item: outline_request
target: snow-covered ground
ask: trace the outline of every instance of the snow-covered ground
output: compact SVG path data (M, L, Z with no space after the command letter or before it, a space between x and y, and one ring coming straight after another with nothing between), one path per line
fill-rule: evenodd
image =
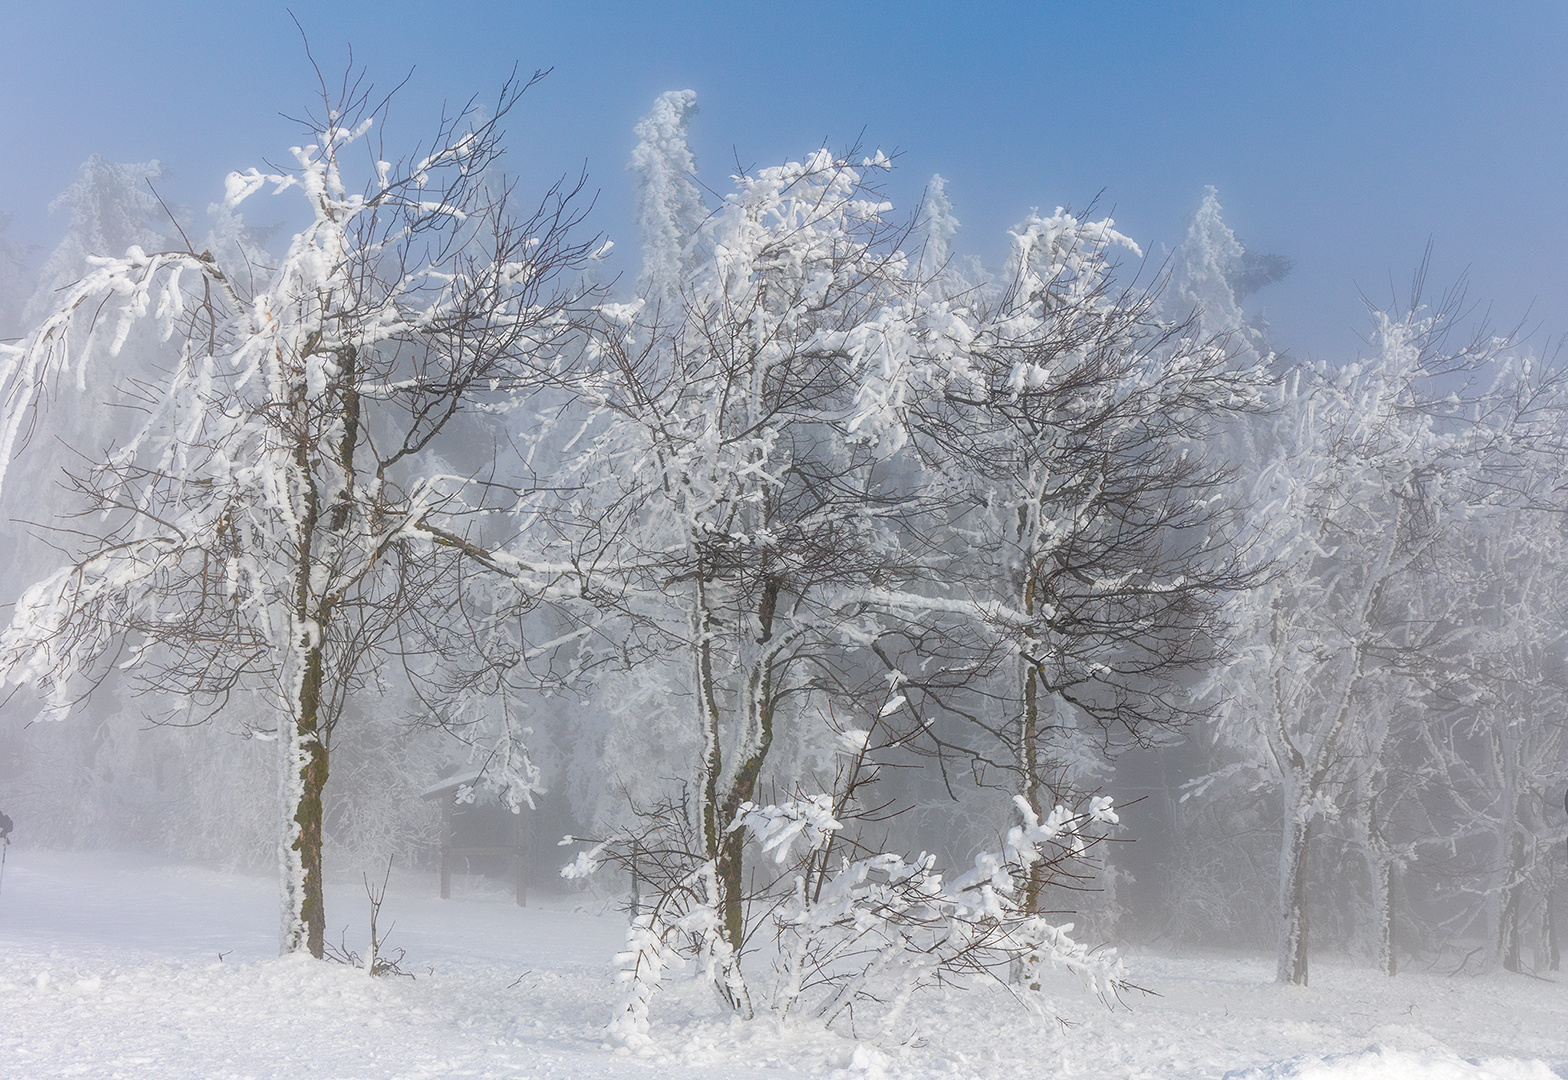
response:
M1546 1080L1568 1077L1568 982L1497 976L1453 978L1419 971L1391 981L1349 964L1317 959L1309 989L1277 988L1263 958L1130 955L1133 979L1158 993L1109 1010L1063 979L1047 1012L1027 1010L998 987L931 992L914 1007L906 1043L865 1044L809 1026L737 1021L721 1014L710 993L675 978L655 1006L656 1053L638 1058L609 1048L602 1032L615 996L608 960L622 945L623 919L556 900L519 910L505 894L469 886L444 903L427 875L396 874L381 916L414 978L371 979L358 969L276 957L277 911L273 881L121 855L59 854L12 848L0 893L0 1075L7 1078L98 1077L223 1080L243 1078L509 1078L1078 1077L1368 1080L1372 1078ZM364 948L366 904L361 884L345 882L328 891L329 923L351 948Z

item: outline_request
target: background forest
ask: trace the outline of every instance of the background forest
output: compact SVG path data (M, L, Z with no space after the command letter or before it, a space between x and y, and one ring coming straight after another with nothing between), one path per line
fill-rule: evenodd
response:
M627 898L627 1000L614 1031L635 1045L664 967L688 957L739 1013L899 1009L904 990L966 970L996 970L1023 987L1050 961L1113 993L1126 977L1102 943L1220 944L1276 952L1280 981L1306 983L1315 951L1347 953L1393 976L1402 965L1544 971L1560 966L1553 898L1565 869L1564 473L1568 391L1554 350L1485 325L1462 294L1415 281L1399 305L1369 309L1361 354L1302 361L1245 304L1290 271L1288 258L1246 250L1202 191L1177 251L1155 260L1094 206L1024 215L999 266L969 256L940 175L917 206L892 206L879 183L896 164L874 146L815 148L763 169L700 171L688 144L695 94L663 94L635 130L640 274L614 277L585 181L525 192L505 172L504 124L528 103L518 83L406 143L386 102L351 82L319 101L287 167L232 172L223 199L201 213L159 199L159 165L89 160L57 202L70 227L46 259L0 242L4 590L15 603L0 652L13 693L0 716L0 799L23 845L136 848L281 872L284 949L323 953L322 876L432 867L441 813L422 793L457 777L459 800L495 797L523 817L532 885Z

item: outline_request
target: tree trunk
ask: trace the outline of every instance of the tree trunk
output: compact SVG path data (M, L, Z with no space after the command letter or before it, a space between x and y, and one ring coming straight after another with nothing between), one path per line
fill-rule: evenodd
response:
M1045 805L1044 793L1046 786L1040 772L1042 757L1039 692L1043 677L1039 664L1027 656L1020 656L1023 710L1019 735L1019 760L1022 795L1039 820L1044 820L1050 808ZM1037 914L1041 911L1046 871L1044 860L1030 864L1022 903L1026 912ZM1031 557L1026 563L1023 603L1025 613L1032 619L1036 616L1038 583L1038 569Z
M737 829L722 836L716 868L722 906L722 915L725 937L738 956L745 940L744 903L744 853L747 836L744 829ZM772 727L772 708L763 697L758 708L760 739L756 751L738 768L730 789L723 800L720 819L726 826L734 821L742 804L753 799L764 762L771 743Z
M1397 872L1392 859L1380 857L1376 860L1374 885L1375 897L1374 913L1378 932L1378 961L1381 972L1390 977L1397 975L1397 953L1395 945L1395 920L1396 916L1395 899Z
M320 729L325 627L330 611L317 608L313 595L313 542L320 506L317 490L309 475L309 443L301 437L296 445L295 464L304 482L295 564L294 628L298 651L298 689L287 738L280 737L284 752L281 807L284 819L280 861L283 875L283 953L306 951L320 960L324 954L324 900L322 890L322 795L327 773L327 754ZM285 675L293 676L293 669L285 668Z
M756 644L764 650L748 671L743 702L746 735L740 743L744 754L720 803L718 829L730 828L742 804L753 800L773 739L774 710L772 661L766 653L773 638L773 625L783 581L781 577L771 576L764 581L758 602L757 614L760 631ZM718 845L716 872L721 898L721 913L725 939L732 946L737 962L745 940L744 874L745 830L723 834ZM736 1008L749 1015L749 1000L732 1001ZM711 665L706 673L711 687Z
M1498 924L1498 956L1503 967L1508 971L1518 973L1523 971L1521 913L1524 890L1525 846L1523 836L1516 830L1511 840L1508 876L1502 892Z
M722 906L721 912L725 938L738 953L744 941L744 906L743 901L744 883L743 879L745 832L743 828L727 835L722 843L716 869Z
M719 858L724 824L720 820L718 787L723 761L720 733L720 714L715 692L712 655L712 625L703 578L699 574L696 579L691 622L694 647L693 664L697 701L704 743L701 800L699 812L701 835L706 857L716 862Z
M1547 969L1553 972L1559 971L1561 958L1559 943L1555 925L1554 902L1554 891L1549 887L1543 899L1543 911L1542 942Z
M1022 661L1023 667L1024 710L1020 742L1020 763L1022 774L1023 796L1033 812L1042 820L1047 814L1041 798L1042 783L1039 774L1039 733L1038 673L1034 664L1026 658ZM1039 914L1044 883L1045 868L1041 859L1030 864L1024 897L1024 908L1026 912Z
M319 711L322 680L322 648L319 643L306 650L297 717L288 724L290 730L279 740L283 745L282 851L283 895L283 953L307 951L318 959L324 956L324 904L322 874L322 796L328 773L328 753L319 733Z
M1283 827L1280 872L1280 889L1281 935L1278 955L1277 982L1304 986L1308 984L1308 920L1306 900L1306 862L1311 830L1305 807L1296 807L1293 800L1287 803L1287 814L1291 815Z
M322 875L322 793L327 777L327 751L321 731L326 629L332 613L330 601L317 597L315 535L321 510L320 494L312 474L312 443L306 425L294 431L294 471L299 487L293 573L293 662L284 666L285 679L298 679L298 690L291 695L294 714L278 734L282 746L280 867L282 875L282 950L285 954L307 951L318 960L324 956L324 905ZM304 415L306 392L303 380L293 389L292 403L296 419ZM341 452L351 458L351 444ZM307 354L315 347L308 343Z

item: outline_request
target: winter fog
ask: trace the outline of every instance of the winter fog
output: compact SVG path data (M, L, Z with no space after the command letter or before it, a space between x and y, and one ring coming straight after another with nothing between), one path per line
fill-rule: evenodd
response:
M455 6L442 18L214 12L178 4L94 20L2 9L22 59L0 76L10 157L0 182L0 1003L0 1076L1477 1078L1568 1077L1568 1012L1556 915L1568 910L1568 380L1562 198L1564 14L1547 5L1404 18L1364 7L1006 10L828 8L544 11Z

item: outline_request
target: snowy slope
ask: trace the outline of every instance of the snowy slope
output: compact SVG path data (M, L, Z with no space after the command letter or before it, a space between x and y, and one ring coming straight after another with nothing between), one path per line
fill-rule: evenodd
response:
M1420 972L1390 981L1353 966L1318 960L1309 989L1275 987L1271 964L1257 958L1131 956L1134 980L1158 992L1109 1011L1063 978L1048 1014L1023 1008L998 987L932 993L917 1005L907 1043L871 1046L802 1025L743 1024L720 1013L710 993L676 979L655 1007L657 1053L640 1059L607 1048L602 1031L614 996L607 959L621 946L621 917L571 909L568 901L517 909L506 895L469 886L443 903L428 876L395 878L382 915L415 978L370 979L354 968L276 957L278 914L271 880L107 855L55 854L12 848L0 898L0 1077L30 1080L57 1077L236 1078L636 1077L641 1078L864 1077L1229 1077L1233 1080L1550 1080L1568 1076L1568 984L1516 977L1453 978ZM361 885L344 882L328 893L329 922L335 934L366 908ZM346 944L363 949L365 928L349 924Z

